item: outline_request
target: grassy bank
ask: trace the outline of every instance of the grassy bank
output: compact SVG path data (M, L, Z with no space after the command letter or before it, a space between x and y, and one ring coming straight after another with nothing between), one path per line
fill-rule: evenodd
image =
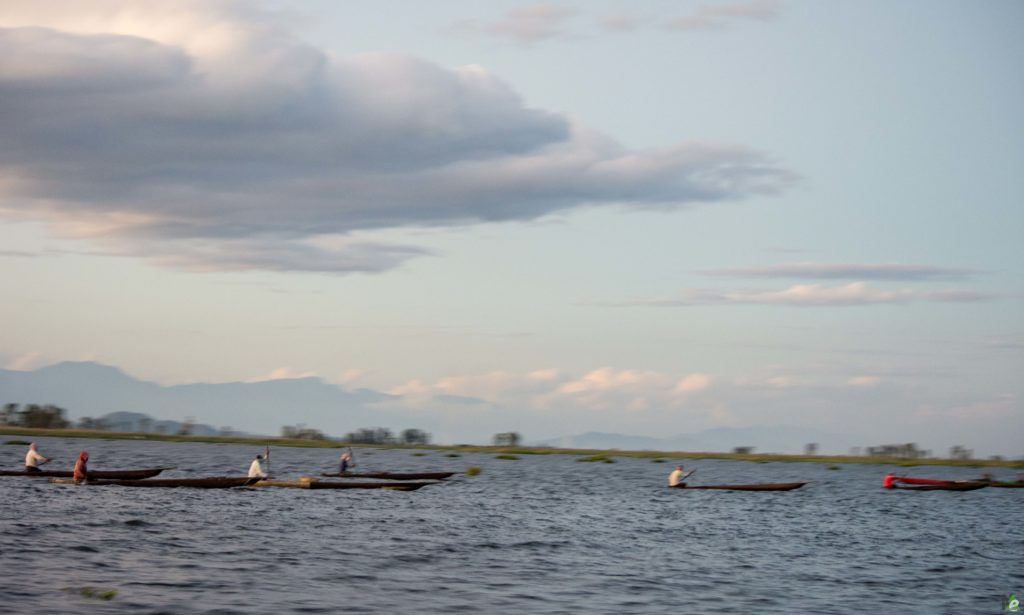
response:
M776 454L743 454L708 452L654 451L630 451L612 450L482 446L466 445L366 445L372 448L379 448L451 451L470 453L511 455L538 455L559 454L606 458L625 457L668 460L713 459L766 463L770 462L883 465L909 467L921 466L998 467L1024 469L1024 460L996 460L908 459L861 456L792 455ZM35 429L5 426L0 426L0 435L29 437L33 436L119 440L148 440L152 441L245 444L264 446L315 448L342 448L349 445L337 441L289 439L276 437L194 436L118 432L72 429ZM352 445L356 449L362 445Z

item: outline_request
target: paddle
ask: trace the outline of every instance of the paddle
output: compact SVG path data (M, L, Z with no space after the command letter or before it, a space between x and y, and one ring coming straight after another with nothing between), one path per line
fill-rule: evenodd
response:
M271 476L270 475L270 452L269 445L268 443L265 449L266 471L267 477Z

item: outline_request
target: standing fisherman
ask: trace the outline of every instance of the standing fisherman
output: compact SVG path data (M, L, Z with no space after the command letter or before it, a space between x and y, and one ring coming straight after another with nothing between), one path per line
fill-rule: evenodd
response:
M25 471L31 473L41 472L37 465L48 463L51 459L45 457L38 453L37 448L37 444L33 442L29 445L29 449L25 459Z

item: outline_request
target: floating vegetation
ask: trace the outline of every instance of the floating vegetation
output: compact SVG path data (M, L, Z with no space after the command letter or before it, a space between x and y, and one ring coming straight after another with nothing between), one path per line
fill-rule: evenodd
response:
M840 466L836 465L831 465L826 469L834 471L840 470L842 469Z
M516 455L506 454L495 455L495 459L506 460L518 460L521 458L520 457Z
M665 463L665 460L663 459L652 459L651 462L654 463Z
M114 589L107 590L103 590L91 587L84 587L79 590L80 595L87 598L91 598L109 601L117 597L118 591Z
M457 458L461 457L461 455L456 453L448 453L450 454L446 454L445 457L452 458Z
M420 457L428 455L426 454L428 453L418 452L414 452L416 453L412 453L412 456Z
M578 462L596 462L611 463L615 463L615 460L611 458L606 455L600 454L595 455L583 457L579 457L575 460Z
M8 445L29 445L30 443L29 441L21 440L8 440L3 444Z
M466 474L469 476L475 476L479 475L482 471L479 467L474 466L467 469Z

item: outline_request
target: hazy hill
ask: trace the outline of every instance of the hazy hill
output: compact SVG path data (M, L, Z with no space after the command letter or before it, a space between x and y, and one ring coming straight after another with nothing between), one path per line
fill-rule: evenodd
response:
M641 450L671 450L728 452L739 446L754 446L756 452L802 453L804 444L813 442L818 444L821 453L846 454L851 447L864 444L849 436L792 426L764 426L739 428L721 427L688 434L682 434L660 438L607 433L593 432L544 440L537 444L570 448Z
M193 417L200 422L250 433L278 434L282 425L302 422L333 435L340 435L356 428L377 425L394 428L405 427L427 427L420 418L418 423L408 422L409 417L376 409L372 404L393 398L388 395L365 389L345 390L316 378L247 382L164 386L136 379L114 367L88 362L65 362L31 371L0 370L0 403L48 403L67 408L72 421L87 416L98 418L111 413L140 413L164 420L180 422Z

